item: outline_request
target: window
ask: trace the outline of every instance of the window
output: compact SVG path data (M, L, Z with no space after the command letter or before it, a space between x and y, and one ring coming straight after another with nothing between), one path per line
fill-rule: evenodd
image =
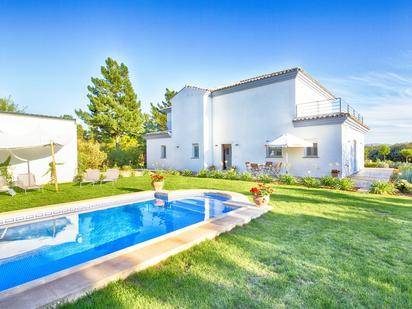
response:
M274 147L268 146L267 149L267 158L271 158L282 157L282 148L280 147Z
M311 147L306 147L305 154L306 157L318 157L318 143L313 143L313 146Z
M161 159L165 159L166 157L166 147L165 145L161 145L161 150L160 157Z
M198 159L199 157L199 144L195 143L197 144L192 144L192 158L194 159Z

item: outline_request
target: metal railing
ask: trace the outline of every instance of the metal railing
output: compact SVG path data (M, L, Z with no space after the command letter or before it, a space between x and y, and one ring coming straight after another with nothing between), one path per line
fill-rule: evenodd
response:
M315 116L319 116L333 114L348 114L355 118L363 124L364 120L362 115L358 112L351 106L345 102L344 103L340 97L335 99L325 100L321 101L317 101L304 103L300 103L296 105L296 117L298 118L302 117Z

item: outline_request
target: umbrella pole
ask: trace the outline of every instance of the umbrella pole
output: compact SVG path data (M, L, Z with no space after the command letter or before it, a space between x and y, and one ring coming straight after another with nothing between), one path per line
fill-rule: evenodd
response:
M27 160L27 164L28 176L28 184L30 188L31 184L31 180L30 173L31 173L30 168L30 162L31 161Z
M55 154L54 143L52 142L50 143L51 149L52 164L51 169L51 176L52 182L53 182L55 187L55 191L57 192L59 191L57 179L57 174L55 158Z

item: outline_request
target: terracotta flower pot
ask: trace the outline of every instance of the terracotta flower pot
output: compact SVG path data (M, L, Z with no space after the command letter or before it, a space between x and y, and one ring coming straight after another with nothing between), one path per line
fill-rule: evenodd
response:
M331 173L332 177L336 177L335 178L339 177L339 171L332 171Z
M267 206L270 200L270 196L268 195L264 196L254 196L254 201L257 207L258 206Z
M164 186L164 181L158 181L160 182L153 181L152 184L153 189L156 191L162 191Z

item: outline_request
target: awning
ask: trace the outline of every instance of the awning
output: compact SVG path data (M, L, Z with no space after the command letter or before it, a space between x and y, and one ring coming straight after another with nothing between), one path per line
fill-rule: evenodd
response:
M280 136L274 140L264 145L267 146L278 147L285 148L297 148L312 147L314 143L312 143L288 133L287 133Z

